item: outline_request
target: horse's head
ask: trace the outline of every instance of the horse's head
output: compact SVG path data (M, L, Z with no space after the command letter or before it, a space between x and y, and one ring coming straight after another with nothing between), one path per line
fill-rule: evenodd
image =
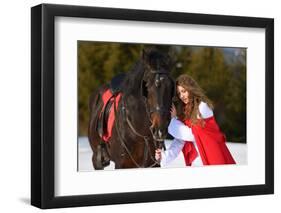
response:
M158 51L154 50L150 50L148 51L143 51L143 61L145 70L144 75L142 82L142 96L144 97L146 105L148 115L150 119L151 123L150 129L153 135L153 138L158 141L162 141L166 138L167 134L167 129L171 118L170 111L172 103L172 99L175 93L175 84L173 80L170 76L171 66L171 59L166 55Z

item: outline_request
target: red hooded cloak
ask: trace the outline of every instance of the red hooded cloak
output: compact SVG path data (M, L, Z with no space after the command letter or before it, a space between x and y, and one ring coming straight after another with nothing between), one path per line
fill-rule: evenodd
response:
M205 119L199 120L198 124L192 125L189 119L182 122L190 128L191 128L194 136L196 145L197 145L200 156L204 165L212 165L231 164L235 164L235 161L232 156L226 145L226 139L225 135L221 131L214 117L214 116ZM193 143L187 141L184 146L182 150L185 158L186 165L191 165L192 161L196 158L198 154L195 147ZM203 122L203 125L200 124Z

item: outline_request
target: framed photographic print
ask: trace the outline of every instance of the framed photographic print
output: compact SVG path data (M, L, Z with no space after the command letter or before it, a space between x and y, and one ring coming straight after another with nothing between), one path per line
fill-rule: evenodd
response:
M274 191L274 20L269 18L246 17L109 8L62 5L43 4L31 8L31 59L32 134L31 141L31 204L40 208L52 208L146 202L253 195L270 194Z

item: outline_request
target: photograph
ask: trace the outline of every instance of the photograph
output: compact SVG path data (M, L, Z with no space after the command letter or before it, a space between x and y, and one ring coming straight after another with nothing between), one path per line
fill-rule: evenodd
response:
M42 4L31 8L31 199L31 204L40 208L54 208L179 200L258 195L274 193L274 84L274 59L274 20L269 18L189 13L66 5Z
M98 42L92 41L77 41L78 81L79 134L78 141L78 171L109 170L131 168L146 168L191 167L214 165L247 165L246 114L246 48L200 46L166 45Z

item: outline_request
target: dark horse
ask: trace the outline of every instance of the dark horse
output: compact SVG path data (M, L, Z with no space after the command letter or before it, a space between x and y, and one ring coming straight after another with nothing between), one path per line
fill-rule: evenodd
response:
M154 158L155 149L161 147L167 135L167 128L171 119L170 114L170 110L175 90L175 85L173 80L170 76L171 64L171 59L166 55L154 49L143 51L142 56L131 71L126 74L119 87L119 91L122 95L117 108L113 107L115 114L115 120L112 131L112 136L107 143L103 142L98 132L98 125L103 104L101 97L101 91L109 86L103 86L99 91L92 94L89 105L91 112L88 133L89 141L93 152L92 161L95 169L102 169L109 164L110 159L115 163L115 168L158 167L159 163ZM100 152L107 154L107 159L101 156Z

